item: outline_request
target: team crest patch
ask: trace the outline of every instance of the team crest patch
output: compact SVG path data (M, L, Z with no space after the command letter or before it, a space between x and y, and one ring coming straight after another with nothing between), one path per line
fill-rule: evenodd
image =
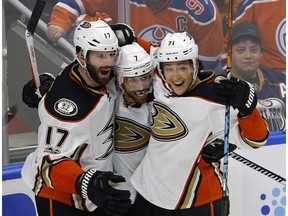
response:
M64 98L60 99L54 104L54 110L61 115L66 116L74 116L78 113L78 109L75 103L72 101L68 99Z
M83 28L90 28L91 26L92 25L88 22L83 22L80 26Z
M130 119L125 118L118 116L116 117L115 128L115 150L119 152L130 152L139 151L146 147L148 144L150 136L150 128Z

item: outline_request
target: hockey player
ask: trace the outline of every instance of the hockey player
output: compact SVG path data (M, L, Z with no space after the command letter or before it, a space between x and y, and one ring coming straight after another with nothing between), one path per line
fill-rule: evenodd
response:
M224 41L221 16L215 3L211 0L200 0L196 1L176 0L134 0L130 2L130 14L131 20L130 24L134 29L136 36L145 40L159 44L167 33L187 31L192 35L200 46L199 57L202 61L206 69L214 69L221 54ZM108 22L117 22L118 16L118 1L114 0L83 0L79 1L73 0L69 1L61 0L56 5L52 12L50 22L48 23L47 36L50 40L56 42L61 36L64 37L78 17L82 14L89 15L84 19L94 19L103 18ZM113 21L107 17L108 13ZM106 16L102 14L107 12Z
M233 26L232 33L232 68L231 75L240 79L248 81L253 85L257 95L258 101L257 107L263 117L268 121L269 131L276 131L285 130L286 112L285 106L286 102L286 75L283 73L260 65L264 50L262 43L262 37L257 27L251 23L245 22Z
M136 191L132 186L130 182L130 178L134 171L138 166L144 157L150 136L151 114L151 109L153 98L152 90L153 78L153 69L150 55L137 43L134 43L121 47L119 62L115 66L115 72L117 76L118 97L116 103L116 115L115 138L115 153L113 157L113 165L115 172L125 177L126 182L118 186L121 189L130 189L132 204L135 199Z
M113 31L105 22L99 20L92 22L81 22L75 31L74 40L76 51L76 60L69 65L58 75L50 89L39 102L38 111L41 124L38 131L38 148L27 157L22 172L23 179L35 193L35 197L38 215L52 215L56 216L71 215L120 215L128 211L131 205L130 194L129 190L117 190L110 185L125 182L125 178L112 172L112 157L114 148L113 144L115 100L117 96L116 92L114 75L112 71L118 52L118 41Z
M122 46L120 53L120 57L115 66L115 71L117 75L118 85L118 96L116 102L116 115L115 138L115 152L113 158L113 165L114 171L124 177L125 177L126 181L115 188L129 190L131 194L130 198L133 204L136 195L136 191L130 183L130 178L133 173L144 157L150 136L152 96L152 79L153 79L151 58L144 49L140 47L137 43L132 43L134 44ZM32 85L32 81L29 81L25 86L23 90L24 102L31 107L38 107L38 99L33 96L35 89ZM205 160L210 162L214 160L218 161L223 155L223 148L219 148L218 144L216 149L209 145L204 148L203 158L205 155ZM47 91L54 80L48 76L41 76L41 84L40 88L43 95ZM133 215L133 209L131 209L132 212L127 215Z
M202 150L206 144L218 138L223 139L224 129L224 104L233 106L230 116L231 123L230 128L230 142L235 144L240 148L246 148L251 149L263 146L266 142L269 133L265 123L256 107L257 99L253 86L244 81L236 80L223 80L218 83L214 82L214 72L208 71L199 73L198 47L191 36L187 32L170 34L165 37L155 55L158 59L158 73L155 78L154 93L155 98L153 103L151 135L145 156L131 178L131 183L138 192L135 202L133 215L142 216L170 216L174 215L185 216L191 215L212 216L221 216L222 189L221 184L222 175L219 163L208 164L201 156Z

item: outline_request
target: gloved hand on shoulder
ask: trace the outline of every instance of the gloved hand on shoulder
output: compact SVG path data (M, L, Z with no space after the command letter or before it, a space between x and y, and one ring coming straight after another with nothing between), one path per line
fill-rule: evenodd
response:
M34 80L32 79L25 84L22 91L22 98L23 102L31 108L38 108L38 105L42 97L37 96L36 89L34 85ZM42 96L49 90L51 86L55 79L55 78L52 74L48 73L43 73L39 75L40 82L41 84L39 88L41 95Z
M224 153L224 140L220 139L215 139L210 143L205 146L202 151L202 157L207 163L211 163L216 162L220 160L225 156ZM230 152L234 151L237 147L236 145L229 143L229 152Z
M75 185L77 193L81 196L82 199L87 199L87 198L104 211L107 215L117 216L121 215L127 212L131 206L130 193L128 190L118 190L112 187L108 182L118 183L125 182L125 178L119 175L115 175L114 173L107 171L106 172L102 171L98 171L91 169L86 172L82 173L77 179Z
M233 107L235 109L236 107L239 111L238 116L242 118L248 116L252 113L255 108L257 104L257 97L253 85L248 82L232 77L231 79L221 79L218 83L216 90L216 94L217 94L224 105L228 105Z
M114 32L118 40L118 44L119 46L123 46L129 44L133 44L131 43L135 42L135 34L133 30L129 25L122 23L118 23L114 24L110 24L110 26Z

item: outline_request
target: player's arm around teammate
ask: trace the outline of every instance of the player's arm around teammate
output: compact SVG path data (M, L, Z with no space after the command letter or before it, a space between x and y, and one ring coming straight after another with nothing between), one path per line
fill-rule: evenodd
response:
M56 216L71 215L120 215L128 211L131 205L130 194L129 190L118 190L110 186L111 182L117 184L125 181L124 177L114 174L112 167L114 123L116 92L114 75L112 70L118 53L118 41L113 31L105 22L99 20L94 22L82 22L76 27L74 38L76 59L70 64L57 76L50 89L39 102L38 111L41 124L38 131L38 148L27 157L22 172L23 179L30 187L34 191L38 215L52 215Z
M268 136L267 125L256 108L257 98L253 86L242 80L222 80L214 83L215 76L213 71L200 72L198 56L198 48L193 39L187 32L181 33L168 34L162 42L160 47L156 52L158 73L156 75L156 81L154 85L154 98L152 117L151 136L146 154L131 178L132 185L139 191L134 204L135 210L134 215L144 216L197 215L210 216L214 215L222 216L221 207L223 195L221 184L222 174L219 162L209 163L202 158L202 151L211 141L224 138L225 105L231 105L230 142L241 148L247 148L252 149L261 147L265 144Z

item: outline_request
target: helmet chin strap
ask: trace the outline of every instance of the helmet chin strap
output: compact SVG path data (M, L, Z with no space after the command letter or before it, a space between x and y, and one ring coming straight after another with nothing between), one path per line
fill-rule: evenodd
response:
M193 79L190 86L186 92L191 90L191 88L192 90L194 86L193 86L197 79L197 76L199 72L198 66L197 66L194 68Z

